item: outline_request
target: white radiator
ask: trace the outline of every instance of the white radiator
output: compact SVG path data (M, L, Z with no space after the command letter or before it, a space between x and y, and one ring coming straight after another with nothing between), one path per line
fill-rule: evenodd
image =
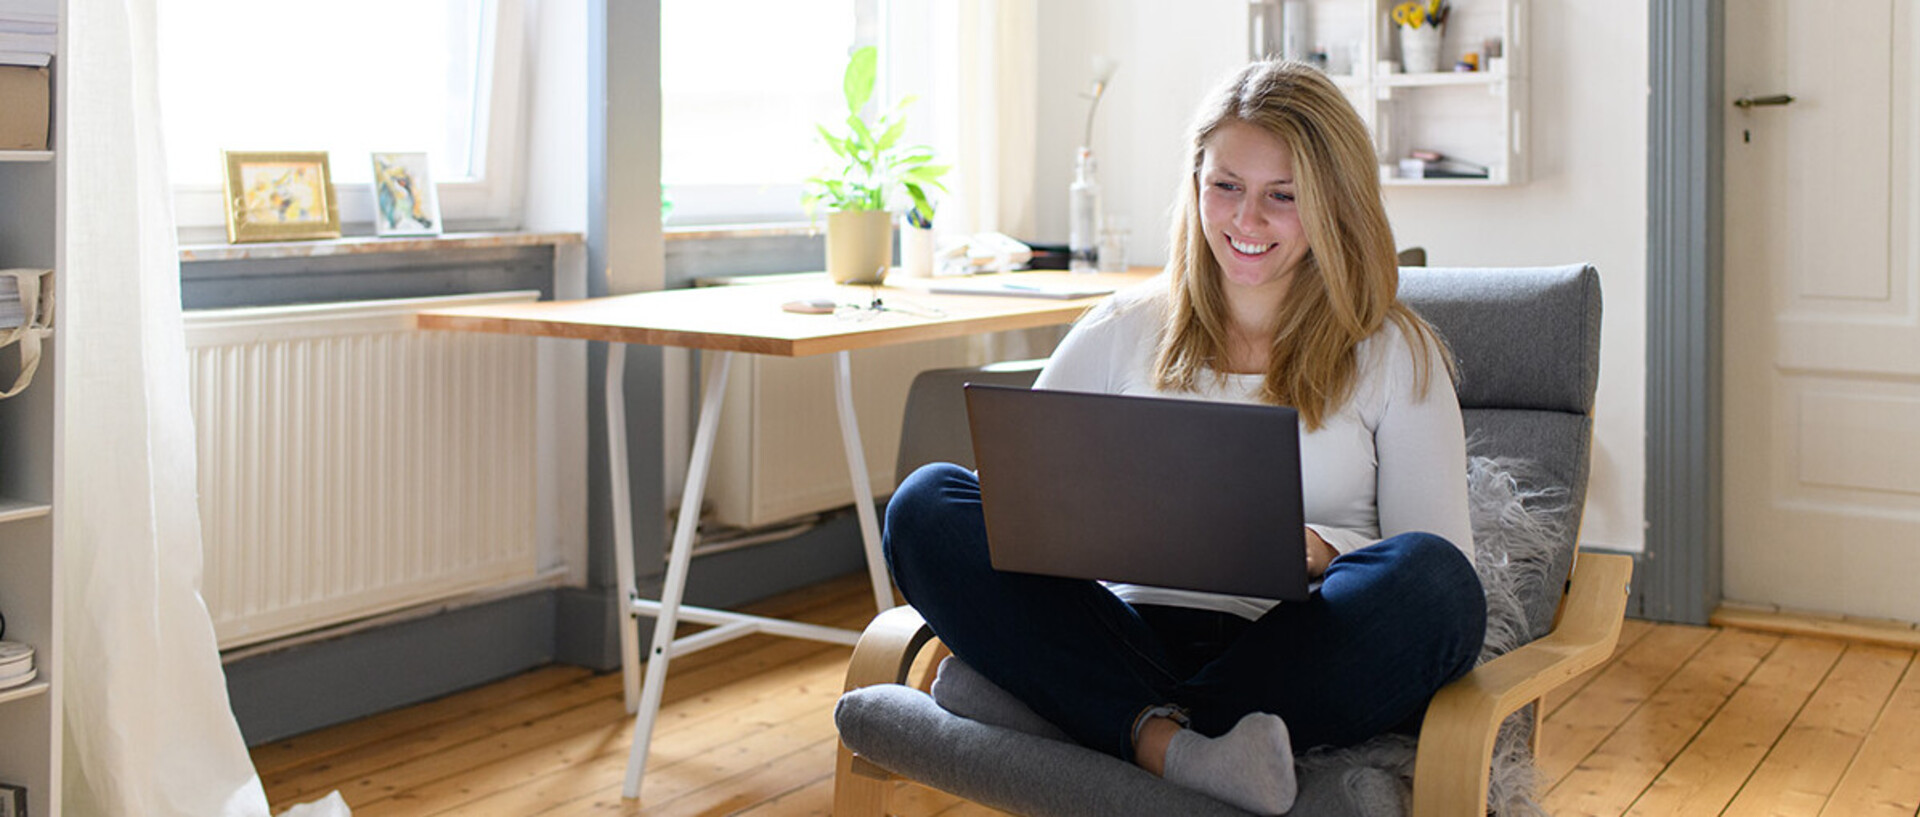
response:
M793 359L740 354L733 361L707 489L713 520L727 526L754 527L852 503L852 490L837 418L832 354ZM978 355L963 338L854 351L850 357L855 409L872 486L877 496L891 493L906 394L914 376L925 369L970 365Z
M537 346L532 338L414 330L412 315L420 309L535 299L536 292L261 308L187 311L185 318L195 422L205 569L203 591L223 650L533 577L537 571Z

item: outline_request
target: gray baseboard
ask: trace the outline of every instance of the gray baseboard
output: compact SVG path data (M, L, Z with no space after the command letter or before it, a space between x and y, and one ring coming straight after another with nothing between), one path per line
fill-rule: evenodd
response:
M229 698L247 745L255 746L437 698L556 662L615 672L620 665L616 592L610 587L543 590L241 659L225 665ZM701 558L693 566L686 595L689 604L731 608L866 568L856 518L850 510L832 516L820 527L787 540ZM651 639L651 620L641 619L640 642ZM659 576L641 590L657 597Z
M555 626L554 592L541 591L242 659L225 665L229 699L247 745L254 746L420 702L552 663Z

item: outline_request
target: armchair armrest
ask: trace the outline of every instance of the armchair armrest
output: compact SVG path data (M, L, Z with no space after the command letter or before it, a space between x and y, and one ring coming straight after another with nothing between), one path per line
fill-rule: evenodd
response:
M1441 690L1431 701L1424 720L1415 763L1413 814L1485 816L1489 769L1494 740L1503 719L1512 712L1607 659L1615 647L1623 622L1632 561L1628 556L1579 553L1560 620L1548 635L1480 666Z
M855 646L848 668L845 691L882 683L906 683L912 665L919 652L933 637L932 630L912 606L902 605L882 612L868 624Z
M932 630L912 606L902 605L882 612L868 624L855 646L849 665L844 689L848 691L877 684L906 683L916 657L933 637ZM884 786L891 773L855 754L842 742L837 753L835 815L880 815L885 813L886 793Z

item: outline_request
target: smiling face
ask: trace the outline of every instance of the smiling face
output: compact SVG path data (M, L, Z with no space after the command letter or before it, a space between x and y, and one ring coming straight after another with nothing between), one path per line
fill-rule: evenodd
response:
M1281 140L1248 123L1233 120L1222 125L1205 145L1198 173L1201 224L1207 242L1222 270L1222 288L1229 294L1260 294L1277 301L1284 293L1291 276L1309 250L1296 201L1292 157Z

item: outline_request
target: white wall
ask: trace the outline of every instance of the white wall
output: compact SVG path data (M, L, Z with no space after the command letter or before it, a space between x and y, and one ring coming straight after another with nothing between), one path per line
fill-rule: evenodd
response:
M587 12L585 0L537 0L529 4L528 85L526 194L523 228L534 231L586 232L588 217L587 153L588 101Z
M1574 4L1535 0L1528 5L1531 76L1529 183L1506 188L1461 190L1390 188L1386 198L1400 246L1425 246L1435 266L1548 265L1582 261L1594 264L1602 275L1605 307L1593 466L1582 540L1587 545L1638 551L1644 545L1645 291L1648 20L1645 3ZM1120 65L1096 125L1094 140L1109 212L1125 215L1132 231L1130 259L1135 264L1163 264L1171 191L1181 176L1182 130L1205 90L1245 60L1246 3L1242 0L1166 3L1149 0L1046 0L1040 8L1039 155L1035 182L1040 209L1036 239L1065 242L1066 192L1088 105L1076 95L1085 90L1094 54L1111 54Z

